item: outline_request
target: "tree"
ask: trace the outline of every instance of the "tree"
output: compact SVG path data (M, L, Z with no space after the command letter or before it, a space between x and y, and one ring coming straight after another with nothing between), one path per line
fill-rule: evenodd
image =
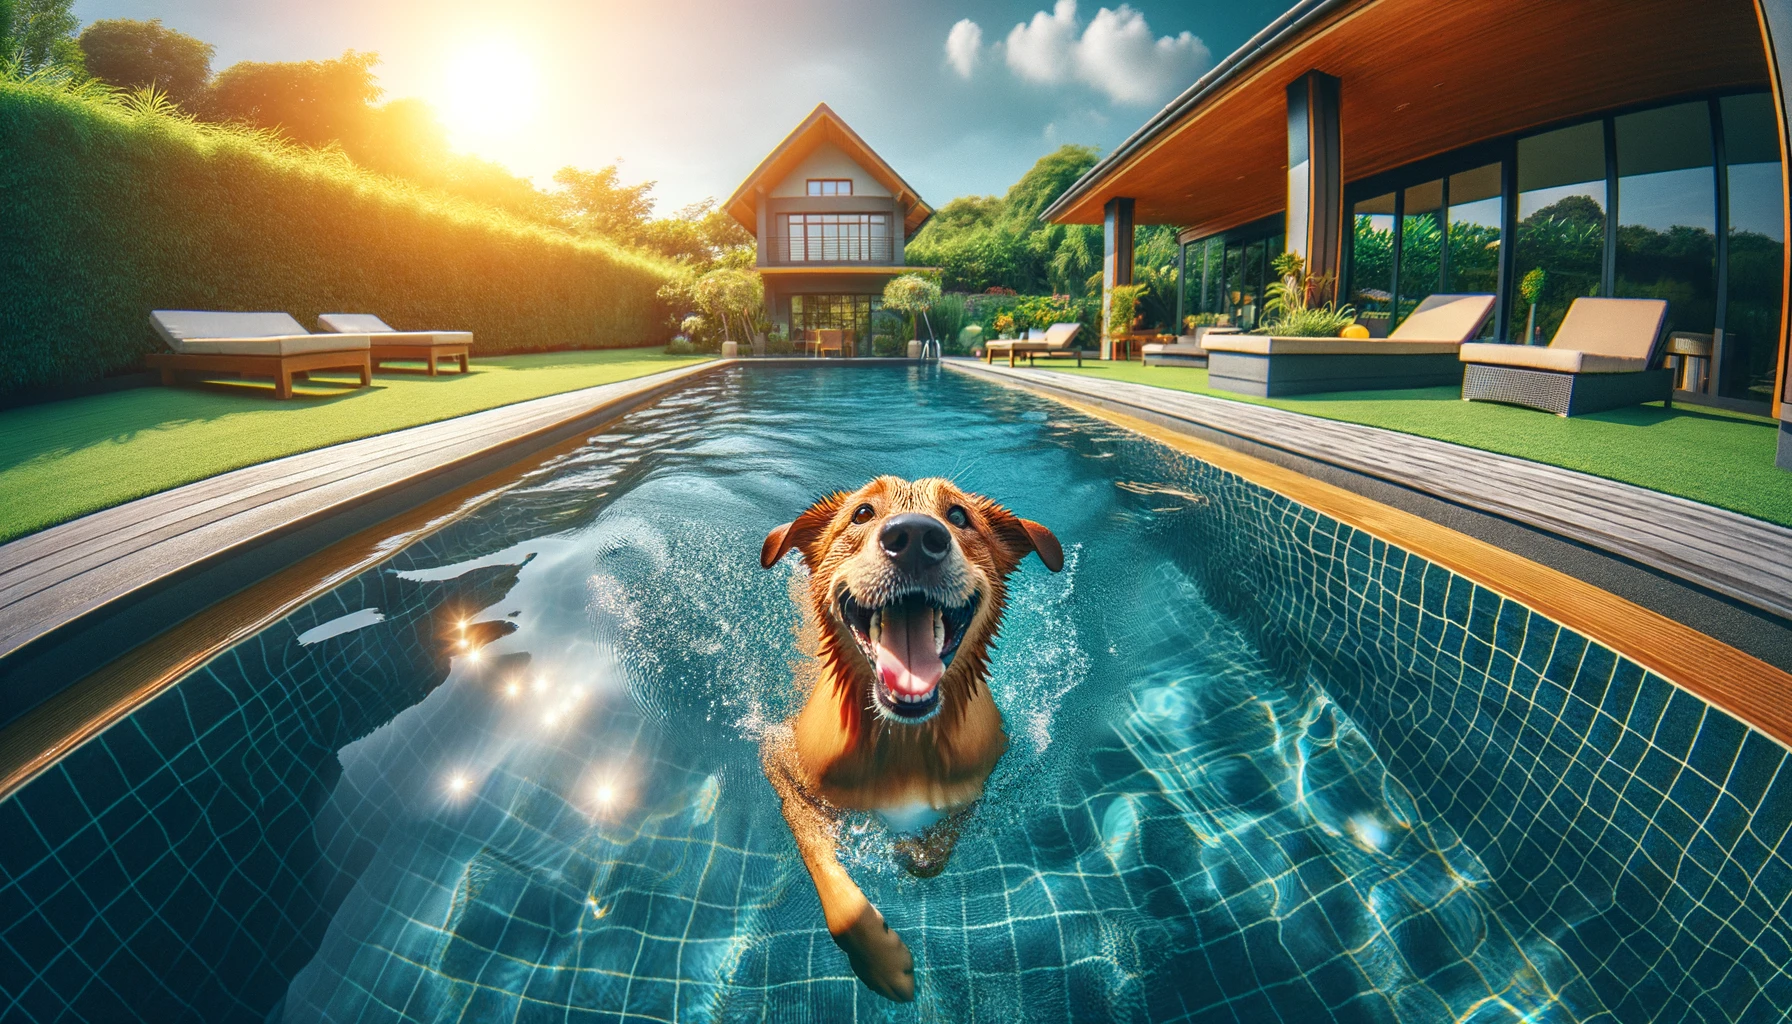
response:
M655 200L649 195L656 182L650 181L625 186L619 183L619 167L613 164L593 172L565 166L555 173L553 180L562 187L562 205L568 217L579 229L635 244L640 243L644 226L651 216Z
M731 321L739 320L744 329L748 327L753 311L764 303L763 284L758 274L748 271L732 269L717 269L704 274L691 287L691 294L698 307L722 323L725 339L732 340Z
M105 83L128 89L152 86L166 94L175 103L190 107L201 97L211 75L211 60L216 48L200 40L162 25L160 20L103 19L89 24L77 38L89 74Z
M27 72L58 65L83 74L81 50L72 35L81 23L71 11L73 0L0 0L0 63L14 63Z
M372 70L379 60L377 53L348 51L335 60L294 62L239 62L219 73L210 91L207 104L211 116L278 130L295 142L318 147L335 142L353 151L369 133L371 104L383 94Z
M917 274L905 274L891 280L887 283L882 296L882 306L909 315L913 327L915 318L925 321L927 311L939 302L942 293L939 284ZM929 337L933 335L931 322L927 320ZM919 336L918 329L911 332L914 336Z

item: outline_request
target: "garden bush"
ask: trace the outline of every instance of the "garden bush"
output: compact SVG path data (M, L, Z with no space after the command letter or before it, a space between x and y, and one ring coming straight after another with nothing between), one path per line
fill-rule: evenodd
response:
M148 313L159 308L286 311L308 325L323 311L371 312L402 328L470 329L477 337L474 356L514 352L659 344L672 334L659 289L675 274L671 264L600 239L579 239L498 211L357 168L339 154L288 145L263 132L195 123L155 97L0 73L0 335L0 395L85 381L142 367L143 355L163 347L148 325Z

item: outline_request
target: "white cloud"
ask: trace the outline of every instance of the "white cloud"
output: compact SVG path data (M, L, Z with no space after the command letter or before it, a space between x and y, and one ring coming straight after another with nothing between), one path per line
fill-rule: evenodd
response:
M1114 9L1102 8L1085 27L1078 18L1076 0L1057 0L1051 12L1037 11L1030 21L1017 24L1007 36L1003 53L1009 69L1022 78L1035 83L1058 84L1075 78L1100 90L1116 103L1141 104L1162 99L1191 82L1211 65L1211 53L1201 39L1186 31L1176 36L1154 37L1143 15L1124 3Z
M1005 58L1010 69L1023 78L1034 82L1053 83L1065 81L1074 69L1073 53L1077 43L1076 0L1057 0L1053 13L1036 12L1030 23L1017 24L1007 36Z
M1154 39L1143 15L1123 4L1117 10L1101 9L1084 32L1077 51L1078 70L1082 77L1120 103L1146 103L1188 84L1210 65L1211 55L1204 43L1190 32Z
M982 42L982 30L977 23L967 18L957 22L949 32L945 46L948 62L962 78L969 79L980 53Z

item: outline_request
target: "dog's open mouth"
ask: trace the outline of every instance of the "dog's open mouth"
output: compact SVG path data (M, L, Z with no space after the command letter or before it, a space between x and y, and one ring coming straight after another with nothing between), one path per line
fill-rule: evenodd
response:
M955 607L940 606L918 592L907 593L875 608L861 604L848 593L841 594L840 614L873 669L876 680L873 690L878 706L887 716L917 722L930 718L938 709L940 701L939 684L958 649L981 598L975 592L968 601Z

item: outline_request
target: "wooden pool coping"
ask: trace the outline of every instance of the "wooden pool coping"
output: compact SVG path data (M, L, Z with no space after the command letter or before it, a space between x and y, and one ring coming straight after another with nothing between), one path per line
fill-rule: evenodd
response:
M1263 459L1117 409L1115 399L1138 398L1147 403L1155 395L1129 395L1117 388L1149 393L1163 390L1143 385L1102 382L1099 395L1080 396L1075 384L1088 378L1042 371L993 370L980 364L950 364L953 368L1049 397L1080 412L1133 431L1248 480L1458 574L1600 644L1762 731L1784 746L1792 747L1792 675L1691 627L1585 581L1417 515ZM1613 487L1630 486L1551 467L1539 468ZM1448 443L1396 435L1415 444L1459 448ZM1761 523L1787 536L1778 552L1792 551L1792 532ZM1206 398L1229 409L1257 407ZM1312 424L1315 418L1267 409L1303 421ZM1472 468L1457 466L1456 473L1473 473Z

